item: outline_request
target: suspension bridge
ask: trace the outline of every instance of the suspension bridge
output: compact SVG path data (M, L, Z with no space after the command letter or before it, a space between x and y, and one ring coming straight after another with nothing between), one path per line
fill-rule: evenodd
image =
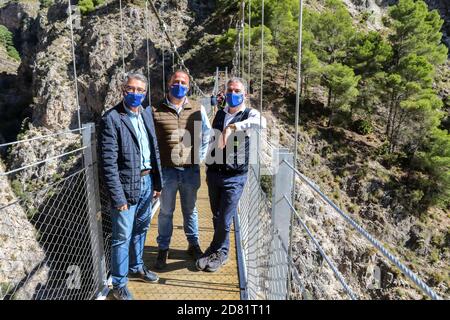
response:
M328 208L333 223L344 226L354 233L352 239L357 239L373 249L377 258L399 272L400 286L415 289L419 295L434 299L442 299L426 283L357 222L353 217L342 210L325 195L315 183L297 169L297 151L299 108L299 90L297 90L295 147L291 150L271 143L267 133L254 131L258 142L250 152L258 160L250 165L248 180L233 223L230 262L217 273L198 272L187 256L180 211L175 213L173 243L169 257L167 271L159 273L159 283L151 284L130 281L130 288L136 299L310 299L321 298L348 299L364 299L372 297L369 291L381 283L375 272L371 284L364 289L352 271L342 269L335 261L336 253L327 249L317 235L317 231L308 224L316 215L306 203L298 203L298 194L307 194L322 206ZM0 148L12 150L42 148L52 151L29 163L12 163L9 168L0 167L0 298L5 299L109 299L111 231L109 198L104 189L98 166L96 124L81 122L78 93L72 18L68 18L70 26L78 121L78 128L36 136L2 144ZM232 70L216 68L211 94L217 94L231 74L250 79L252 60L243 54L246 43L250 46L250 37L244 34L246 7L249 27L251 23L251 0L242 2ZM214 107L210 105L210 97L201 89L189 71L153 1L146 0L145 13L147 23L151 13L158 20L172 56L172 63L186 70L191 77L192 99L198 99L205 107L210 117L214 117ZM206 185L203 180L198 196L200 242L205 246L212 238L213 230ZM156 258L156 219L159 205L157 201L153 205L154 216L147 238L144 260L151 270ZM308 265L301 252L293 252L298 241L304 241L315 255L317 264ZM258 108L263 113L264 28L261 28L261 67ZM119 0L122 50L122 69L125 74L123 12L122 1ZM270 177L271 195L267 194L262 187L263 176ZM165 83L165 53L162 53L162 78ZM150 80L149 47L147 38L147 73ZM152 84L148 83L148 97L150 106ZM301 55L301 26L297 54ZM264 0L261 0L263 23L264 19ZM329 283L324 283L322 277L327 277ZM301 68L299 57L298 73Z

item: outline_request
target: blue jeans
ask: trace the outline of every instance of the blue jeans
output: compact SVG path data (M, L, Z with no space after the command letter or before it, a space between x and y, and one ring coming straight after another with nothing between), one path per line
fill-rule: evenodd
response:
M138 203L129 207L127 211L120 211L116 208L112 209L111 217L112 221L112 241L111 264L112 283L114 288L124 287L127 283L127 276L129 271L134 272L142 271L143 263L143 254L146 236L152 216L152 208L153 188L151 175L147 175L141 178L141 188L140 197Z
M198 224L198 212L196 206L197 192L200 186L200 169L198 165L192 165L194 166L182 168L163 167L162 172L164 186L160 198L160 210L158 218L158 233L157 242L160 250L165 250L169 248L171 238L173 231L173 215L175 208L177 191L179 190L180 194L181 207L183 216L184 231L188 241L192 245L199 245Z
M210 172L208 169L207 174L207 180L210 203L211 209L213 216L214 235L208 251L213 252L222 251L227 257L230 245L229 240L229 234L233 217L237 214L237 207L247 179L247 174L233 176L229 176L215 172Z

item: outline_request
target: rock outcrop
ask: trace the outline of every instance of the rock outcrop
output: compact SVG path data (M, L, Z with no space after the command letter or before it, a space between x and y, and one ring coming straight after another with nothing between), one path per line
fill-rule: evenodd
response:
M27 217L29 211L24 207L22 202L15 194L11 188L9 182L6 177L0 175L0 205L2 214L0 216L0 298L31 299L39 286L44 286L48 278L48 274L49 270L46 264L46 258L44 250L38 240L39 234ZM0 162L0 173L5 171L4 165Z

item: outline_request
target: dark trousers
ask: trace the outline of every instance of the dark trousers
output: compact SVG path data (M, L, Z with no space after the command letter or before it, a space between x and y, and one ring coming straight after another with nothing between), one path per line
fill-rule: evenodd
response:
M207 174L207 180L210 203L211 209L213 216L214 236L209 248L211 252L221 251L228 256L229 246L229 234L233 217L237 212L238 203L243 191L247 178L247 174L233 176L229 176L216 172L210 172L208 169Z

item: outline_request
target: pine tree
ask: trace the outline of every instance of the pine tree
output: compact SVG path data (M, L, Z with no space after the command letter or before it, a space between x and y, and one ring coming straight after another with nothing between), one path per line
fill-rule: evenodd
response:
M352 115L356 109L361 110L365 119L369 118L375 107L380 101L380 97L383 93L379 91L376 85L376 78L379 73L384 71L392 58L392 48L388 42L377 32L373 31L366 33L361 32L357 33L351 44L348 57L346 59L346 63L354 69L355 74L361 76L361 80L358 85L359 96L352 106Z
M361 76L356 76L350 67L337 63L333 63L325 67L323 71L323 83L328 89L328 103L327 107L330 108L330 113L328 122L328 126L330 126L332 122L333 116L336 110L339 111L348 110L351 104L358 95L358 91L357 86Z
M386 133L389 143L389 152L395 152L400 144L406 145L418 137L425 136L433 128L429 126L418 126L414 120L416 115L421 113L423 117L423 123L433 123L432 119L439 117L441 103L436 103L439 99L431 89L435 73L435 68L446 60L447 50L440 42L442 35L439 30L442 25L442 21L435 11L429 12L424 1L400 0L398 4L390 8L389 15L391 19L389 23L393 30L389 37L393 50L393 58L387 72L380 77L381 88L388 94L384 96L384 101L388 108L386 123ZM413 136L409 135L405 128L418 127ZM430 99L428 103L434 107L429 109L422 98L425 94ZM417 104L414 108L410 108L413 104ZM429 110L434 110L430 114ZM418 103L419 99L422 103Z
M421 168L429 173L429 178L426 184L427 189L425 193L425 200L432 205L438 205L444 208L450 208L450 133L446 130L442 130L438 128L434 128L430 133L425 144L425 149L416 154L416 160Z
M298 25L297 21L298 13L298 2L294 0L288 0L284 1L279 1L272 4L271 9L271 14L269 18L269 26L272 32L273 38L273 45L277 48L279 56L278 62L282 65L285 72L284 80L286 88L288 75L294 64L296 55L298 39Z
M336 62L342 62L347 55L347 50L351 41L355 35L355 30L352 19L347 9L341 1L337 0L328 0L324 11L319 13L315 12L310 14L311 30L314 37L312 48L320 60L328 64Z

